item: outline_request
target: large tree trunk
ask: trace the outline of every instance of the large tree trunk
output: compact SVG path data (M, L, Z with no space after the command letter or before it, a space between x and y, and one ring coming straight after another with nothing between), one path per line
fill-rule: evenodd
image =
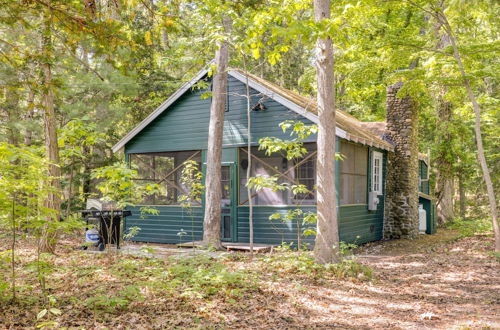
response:
M439 172L437 178L437 187L436 191L437 201L436 205L437 207L437 219L439 224L442 225L448 222L453 220L455 216L454 209L453 199L454 193L454 183L452 178L446 178L442 172Z
M215 62L216 71L213 78L212 101L210 112L210 118L207 157L206 180L205 178L206 192L205 207L203 241L205 245L210 245L218 249L222 249L221 240L221 196L222 192L221 183L221 164L224 115L226 103L227 87L227 68L229 55L226 41L218 41Z
M438 223L441 225L453 220L455 216L453 204L454 189L453 176L453 164L451 159L456 159L456 156L452 154L453 150L447 147L452 138L450 127L453 114L453 110L451 102L447 101L445 98L447 91L446 86L441 86L437 96L437 114L438 118L437 129L437 136L438 152L435 161L435 167L437 171L435 194L437 198L437 215ZM441 49L448 47L451 43L449 36L442 31L442 22L438 20L434 25L434 32L438 40L436 48Z
M483 145L481 129L481 109L474 94L464 67L459 49L450 25L444 13L439 11L439 17L445 26L445 30L449 37L453 50L453 55L461 72L462 81L472 105L475 115L475 135L478 154L478 159L483 173L483 177L487 190L491 213L495 240L495 251L500 253L500 227L498 222L497 203L489 169L487 164Z
M335 128L335 95L332 40L328 37L324 39L318 38L316 46L317 93L318 113L317 166L317 230L314 251L315 261L323 264L338 262L340 258L338 225L337 221L336 206L335 161L335 142L336 137ZM330 0L314 0L315 21L319 21L330 18Z
M449 102L444 100L445 91L443 89L439 96L437 113L438 115L438 127L437 131L439 150L437 157L435 159L435 167L437 171L436 182L436 188L435 193L437 197L437 215L438 223L441 225L453 220L455 216L453 202L454 191L453 172L453 165L450 159L457 158L450 154L452 151L448 148L446 146L452 138L450 131L450 123L452 115L452 106Z
M42 53L46 56L42 64L44 89L43 99L44 111L43 115L44 125L44 135L46 152L49 163L49 186L53 189L48 194L44 206L54 211L53 215L47 217L47 225L45 225L40 241L40 251L54 253L55 249L57 234L50 222L58 221L61 209L60 188L60 179L61 173L59 165L60 161L59 156L59 149L57 139L57 124L55 116L54 103L54 97L52 87L52 77L51 60L53 49L51 35L52 37L51 15L50 10L47 10L44 32L42 39Z

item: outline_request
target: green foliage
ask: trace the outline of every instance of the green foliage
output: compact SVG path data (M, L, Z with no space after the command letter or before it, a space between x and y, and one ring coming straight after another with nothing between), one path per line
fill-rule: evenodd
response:
M128 232L123 235L124 240L130 240L138 234L139 234L141 228L136 226L133 226L128 228Z
M181 181L182 185L186 187L188 194L182 195L179 198L182 207L186 208L191 209L194 203L200 204L202 196L204 191L204 187L202 183L202 175L201 171L197 162L193 160L184 161L181 176Z
M11 246L9 259L11 271L11 279L12 299L16 300L16 240L27 232L40 244L40 238L43 233L70 232L82 227L82 223L76 219L70 217L64 221L50 221L57 216L55 210L45 207L44 203L50 193L54 192L53 188L46 181L41 179L48 177L48 163L38 148L16 147L0 142L0 167L2 171L0 177L0 229L7 232L11 241ZM42 293L45 297L45 283L47 276L51 274L52 262L50 256L41 254L38 248L37 259L28 265L36 274L42 288Z
M492 231L492 223L487 219L481 219L469 220L457 218L453 221L446 224L446 227L459 231L460 235L458 238L472 237L478 234L484 234Z
M280 127L283 131L285 133L290 130L290 140L284 140L274 137L264 137L259 140L259 150L265 150L266 155L271 155L274 153L279 153L286 157L289 160L303 158L307 151L307 149L303 147L303 141L312 135L317 133L317 125L306 125L302 122L288 120L280 123Z
M184 161L181 176L181 183L186 189L188 193L183 195L179 196L179 201L182 208L187 210L191 220L191 240L195 242L195 221L193 209L193 205L200 205L205 187L202 183L202 173L197 162L193 160ZM182 238L188 234L182 229L178 234L180 243L182 243Z
M344 258L339 264L329 264L323 265L315 263L313 256L307 252L283 252L267 256L262 259L262 265L267 272L271 272L282 275L294 275L317 280L322 279L329 279L333 278L342 279L369 280L373 277L373 271L368 267L361 264L353 259Z
M175 295L181 298L189 299L193 298L198 299L204 299L217 296L237 297L254 287L254 278L249 274L242 271L237 271L231 270L223 263L215 259L203 254L193 256L171 257L166 263L154 258L144 261L137 259L128 259L122 260L113 266L113 272L124 279L133 277L139 280L139 284L150 288L159 294Z
M118 163L93 170L92 175L92 179L101 179L96 187L101 193L104 200L116 202L119 209L120 208L125 208L126 206L133 205L138 201L142 200L144 196L156 194L161 190L158 184L150 183L142 184L135 180L139 173L134 169L130 168L126 162L118 162ZM146 209L143 210L148 213L152 210Z
M288 222L295 223L297 230L297 246L298 250L303 250L302 237L306 237L312 235L316 235L315 227L317 220L317 214L313 212L304 212L301 208L291 210L287 210L286 213L275 213L269 216L269 220L278 220L285 223Z
M178 261L172 265L161 275L163 280L168 282L171 290L177 290L180 297L191 298L206 298L210 296L221 294L232 296L238 296L253 286L253 282L249 274L236 271L229 271L224 264L216 261L209 257L200 255L195 257L187 258Z

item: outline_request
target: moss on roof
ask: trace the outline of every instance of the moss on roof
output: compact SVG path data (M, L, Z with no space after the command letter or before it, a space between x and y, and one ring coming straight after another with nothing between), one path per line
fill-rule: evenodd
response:
M336 112L336 126L347 132L347 139L356 142L392 151L394 148L391 144L361 125L362 122L344 111L337 109ZM253 74L237 69L231 69L232 71L236 71L243 75L244 75L277 94L296 104L306 110L314 114L318 113L317 105L316 101L308 97L304 96L275 84Z

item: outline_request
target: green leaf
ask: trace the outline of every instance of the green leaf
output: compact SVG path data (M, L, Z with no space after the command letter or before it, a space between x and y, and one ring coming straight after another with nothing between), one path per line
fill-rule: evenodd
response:
M37 320L39 320L43 318L47 313L49 311L46 309L44 309L40 311L37 315Z
M61 310L60 310L56 308L52 308L49 310L52 314L56 315L60 315L62 314Z

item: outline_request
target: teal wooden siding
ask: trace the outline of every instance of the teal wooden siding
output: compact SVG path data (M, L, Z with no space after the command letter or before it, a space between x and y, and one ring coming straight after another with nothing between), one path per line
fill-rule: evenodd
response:
M341 206L339 212L339 226L340 240L348 243L361 244L382 239L383 225L383 207L382 202L379 206L377 211L368 211L366 205Z
M138 153L187 150L198 150L207 148L209 118L211 98L201 99L201 95L206 91L200 90L189 90L131 140L125 147L125 153ZM312 124L312 122L276 102L268 98L262 98L257 91L250 89L250 94L253 95L251 105L255 105L260 100L267 109L260 111L252 111L252 142L256 145L261 137L274 136L282 138L288 138L289 134L284 134L278 124L286 120L302 121L307 124ZM246 98L241 96L246 94L246 86L234 78L229 76L228 83L228 111L225 112L223 146L227 147L234 146L241 146L247 143L247 127ZM315 136L311 136L308 141L315 141Z
M339 206L339 230L340 240L349 243L359 244L382 239L383 223L383 206L380 206L378 210L373 212L367 211L366 205L357 205L353 206ZM269 216L274 213L286 213L287 210L296 209L292 206L280 207L265 206L267 207L258 206L253 208L254 238L254 243L274 244L278 245L284 242L297 244L297 227L295 222L283 222L276 220L269 220ZM249 225L248 216L249 208L240 206L238 209L238 242L249 242ZM303 237L303 242L309 243L312 247L314 243L314 235ZM316 207L301 207L305 211L316 212Z
M188 91L128 143L125 147L126 156L131 153L161 152L165 151L202 150L202 162L205 162L208 133L210 98L202 100L200 97L203 91ZM157 206L159 215L140 215L139 207L130 208L134 214L125 220L125 232L135 226L141 228L140 232L132 239L136 241L179 244L178 233L183 229L187 234L181 239L185 242L193 239L198 240L202 239L203 217L203 208L194 208L194 221L185 208L173 206ZM359 244L381 239L383 222L383 196L379 196L381 201L378 211L369 212L366 205L338 206L340 239L347 242ZM246 98L237 95L246 95L246 85L229 76L228 99L228 110L225 114L223 143L225 148L246 146L247 141L247 125ZM251 103L252 107L259 100L263 103L266 109L262 111L252 111L252 143L256 145L261 137L272 136L287 139L289 135L283 133L278 124L286 120L300 120L307 124L313 124L309 120L298 115L271 99L262 99L258 96L254 96ZM280 244L284 242L297 242L297 230L295 224L268 220L271 214L297 208L293 206L279 207L256 206L254 210L254 239L255 243ZM238 206L236 217L236 241L249 242L248 207ZM223 153L223 162L238 162L236 148ZM338 161L336 176L338 185L340 181L340 162ZM384 151L384 183L387 156ZM303 241L313 243L314 237L310 236ZM315 207L302 207L306 211L315 211ZM308 141L314 142L316 137L312 135ZM250 94L258 94L252 88ZM370 166L368 166L369 173L368 180L370 180Z
M254 238L254 243L274 244L279 245L284 242L288 243L293 242L295 247L297 244L297 227L295 222L284 222L277 220L269 220L269 216L274 213L278 213L285 214L288 210L292 210L298 208L293 206L280 207L268 206L255 206L253 210ZM245 206L240 206L238 209L238 242L249 242L249 223L248 219L249 213L249 207ZM314 242L314 236L308 236L307 238L303 237L303 242L313 244ZM301 207L305 212L309 211L313 212L317 211L315 207Z
M140 207L129 207L128 209L132 211L132 216L125 218L124 232L127 233L131 227L139 227L141 231L131 240L143 242L164 243L176 244L180 242L179 232L183 231L188 234L182 237L182 242L192 241L192 237L196 240L202 240L203 220L203 209L200 207L193 208L193 217L190 215L188 210L181 207L171 206L154 206L160 213L157 215L147 214L141 215Z

